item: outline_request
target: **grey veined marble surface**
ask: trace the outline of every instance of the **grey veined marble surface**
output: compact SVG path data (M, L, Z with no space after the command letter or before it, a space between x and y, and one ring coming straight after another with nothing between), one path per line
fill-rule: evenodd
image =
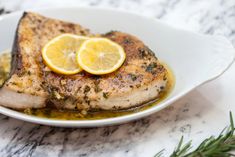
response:
M51 127L28 123L0 115L0 157L25 157L29 156L40 157L74 157L72 156L81 157L124 157L151 157L160 150L165 149L166 157L172 150L183 134L187 142L191 138L195 146L205 138L212 134L217 135L225 126L229 124L228 115L229 111L235 112L235 86L234 82L235 78L235 65L233 65L223 76L214 81L200 87L189 94L179 101L167 108L146 118L130 123L117 126L89 129L71 129ZM134 12L147 16L157 18L173 26L206 34L216 34L223 35L229 39L235 47L235 0L212 0L208 1L202 0L65 0L0 0L0 14L6 13L18 10L22 10L34 8L64 6L81 6L106 7Z

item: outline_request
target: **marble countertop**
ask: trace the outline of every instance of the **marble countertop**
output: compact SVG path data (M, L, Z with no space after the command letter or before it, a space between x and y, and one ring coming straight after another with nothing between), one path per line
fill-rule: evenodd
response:
M185 141L192 139L195 147L206 137L213 135L218 135L221 130L229 123L229 111L235 112L235 100L234 96L235 90L234 86L235 74L235 65L233 65L225 74L216 80L206 84L198 88L174 104L167 108L146 118L133 122L117 126L88 129L70 129L44 126L21 121L0 114L0 156L5 157L24 157L28 156L39 157L79 157L97 157L118 157L122 156L131 157L151 157L164 148L166 157L172 151L182 135L185 137ZM107 0L34 0L0 0L0 14L20 10L43 7L68 6L79 6L108 7L123 10L127 10L148 16L157 18L171 25L198 32L205 34L218 34L223 35L229 39L235 47L235 0L212 0L208 1L202 0Z

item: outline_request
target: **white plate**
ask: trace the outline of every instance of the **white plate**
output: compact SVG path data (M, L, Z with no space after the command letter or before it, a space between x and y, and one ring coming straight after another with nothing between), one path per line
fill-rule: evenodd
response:
M100 120L53 120L31 116L0 106L0 113L12 117L30 122L47 125L67 127L94 127L107 125L118 124L141 118L156 112L166 107L200 85L214 79L222 74L233 62L235 54L235 50L229 41L223 37L215 36L202 35L174 28L157 20L130 13L107 9L87 8L56 8L52 9L46 9L34 10L46 16L73 22L78 23L88 28L95 33L104 33L113 30L117 30L129 33L135 35L153 50L158 58L168 64L172 69L175 75L176 83L172 93L167 98L157 105L149 109L136 113L120 117ZM17 12L15 13L0 17L0 42L1 40L0 51L8 48L12 46L14 35L18 21L22 14L22 12Z

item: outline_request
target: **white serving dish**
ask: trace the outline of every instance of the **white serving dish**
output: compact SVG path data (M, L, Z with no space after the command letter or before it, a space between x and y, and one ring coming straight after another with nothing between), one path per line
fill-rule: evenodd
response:
M168 97L157 105L149 109L136 113L120 117L97 120L55 120L31 116L0 106L0 113L12 117L26 121L46 125L66 127L94 127L117 124L123 123L138 119L149 115L165 108L197 87L216 78L225 72L234 61L235 51L233 47L229 41L223 37L219 36L212 36L199 34L174 28L158 20L126 12L100 8L55 8L51 9L45 9L31 10L42 14L46 16L81 24L83 26L88 28L95 33L104 33L113 30L123 31L135 35L140 39L155 52L157 57L169 65L174 73L176 81L175 86L173 90ZM18 22L23 12L16 12L11 14L2 16L0 18L0 42L1 40L0 51L11 48L14 39L14 35Z

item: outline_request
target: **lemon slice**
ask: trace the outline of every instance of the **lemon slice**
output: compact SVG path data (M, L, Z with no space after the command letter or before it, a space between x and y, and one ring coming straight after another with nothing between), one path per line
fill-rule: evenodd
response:
M81 68L86 71L92 74L98 75L111 73L112 72L118 69L123 63L126 57L125 53L122 47L116 43L108 39L104 38L90 38L83 43L80 48L77 52L76 57L76 59Z
M66 75L75 74L81 71L82 70L79 66L76 61L76 52L80 47L83 42L88 39L90 39L88 37L80 36L72 34L63 34L54 38L45 45L42 50L42 56L45 63L51 70L57 73Z

